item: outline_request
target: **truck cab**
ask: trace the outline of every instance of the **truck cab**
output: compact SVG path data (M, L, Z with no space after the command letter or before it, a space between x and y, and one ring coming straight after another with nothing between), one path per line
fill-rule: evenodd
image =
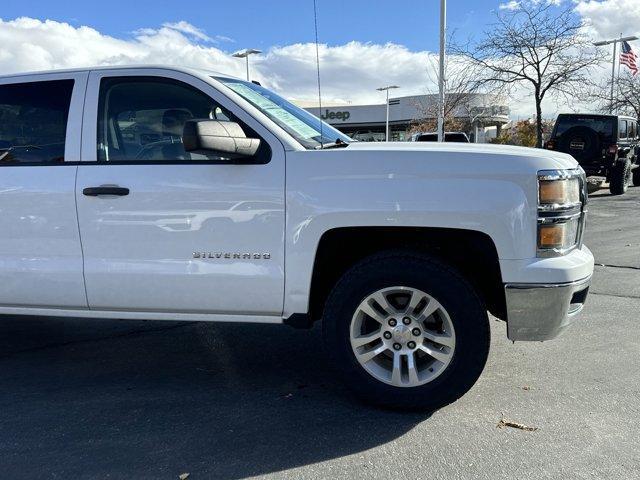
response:
M551 151L487 145L405 142L374 143L356 142L262 86L220 74L176 67L134 66L35 73L0 77L0 311L3 315L20 315L268 323L307 328L320 321L330 363L340 378L364 400L389 407L434 409L456 400L475 384L489 352L488 312L507 322L508 337L516 342L553 339L572 323L585 303L593 268L593 257L582 241L587 204L584 172L570 155Z

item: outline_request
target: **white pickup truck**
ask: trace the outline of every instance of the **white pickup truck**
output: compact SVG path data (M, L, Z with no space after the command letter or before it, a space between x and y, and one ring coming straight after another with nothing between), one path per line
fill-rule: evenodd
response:
M327 352L337 373L362 399L388 406L434 409L456 400L479 378L488 354L490 336L487 311L506 322L509 339L539 341L555 338L577 315L585 301L593 269L593 256L582 243L587 199L584 173L569 155L551 151L474 144L358 143L256 83L196 70L160 67L118 67L0 76L0 314L127 319L149 319L268 323L307 327L320 320Z

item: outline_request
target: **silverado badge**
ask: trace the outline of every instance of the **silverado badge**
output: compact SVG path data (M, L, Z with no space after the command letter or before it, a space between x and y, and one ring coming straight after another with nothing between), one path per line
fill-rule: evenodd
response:
M242 253L234 252L236 253L228 252L193 252L193 258L200 259L233 259L248 260L252 259L259 260L268 260L272 257L270 253Z

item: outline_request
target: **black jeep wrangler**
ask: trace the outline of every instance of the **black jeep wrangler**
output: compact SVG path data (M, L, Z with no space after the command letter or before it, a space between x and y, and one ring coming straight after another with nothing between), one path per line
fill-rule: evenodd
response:
M615 195L623 194L631 182L636 186L640 186L640 170L638 166L640 151L640 145L637 119L630 117L614 115L582 114L559 114L550 138L546 143L545 148L571 154L580 164L588 176L605 176L610 185L610 192Z

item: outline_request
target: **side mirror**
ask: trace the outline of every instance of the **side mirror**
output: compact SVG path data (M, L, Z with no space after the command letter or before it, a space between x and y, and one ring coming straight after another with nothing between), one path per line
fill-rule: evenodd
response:
M188 120L184 126L182 138L184 148L186 152L202 151L213 151L218 153L227 154L232 158L254 156L257 152L260 145L260 139L247 138L240 125L234 122L213 120L205 119L207 120Z

